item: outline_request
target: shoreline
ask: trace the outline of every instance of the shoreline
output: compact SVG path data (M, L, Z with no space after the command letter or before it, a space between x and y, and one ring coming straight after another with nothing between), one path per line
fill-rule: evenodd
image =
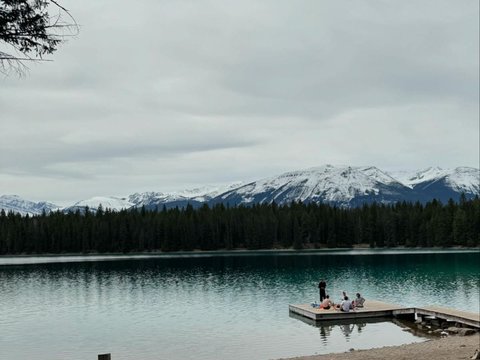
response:
M476 252L480 251L480 247L465 247L459 246L443 248L445 247L395 247L371 248L366 244L367 246L358 245L353 247L345 248L314 248L300 249L284 248L262 249L247 249L243 248L237 249L202 250L178 251L167 252L161 251L154 251L132 252L125 253L119 252L110 252L102 253L98 252L82 253L58 253L20 254L6 254L0 255L0 258L19 258L42 257L89 257L100 256L104 257L115 256L172 256L195 255L202 255L257 254L284 253L293 254L324 253L343 252L347 254L350 252L359 252L355 255L369 254L371 250L378 253L417 253L427 252L429 253L436 252L440 253L445 252Z
M305 356L277 359L280 360L376 360L393 359L398 360L421 359L450 360L454 359L458 360L471 359L477 349L480 349L480 332L474 335L466 336L451 336L415 343L362 350L352 350L348 352Z

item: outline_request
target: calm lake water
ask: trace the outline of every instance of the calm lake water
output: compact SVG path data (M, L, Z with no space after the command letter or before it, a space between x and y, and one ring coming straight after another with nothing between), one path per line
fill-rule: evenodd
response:
M391 321L348 324L329 324L317 328L289 315L288 304L318 301L317 281L323 277L327 282L327 292L337 301L343 289L352 294L358 291L367 299L376 299L408 306L441 305L474 312L479 310L480 252L425 252L371 251L357 251L299 252L133 257L52 257L0 258L0 360L96 359L98 353L112 352L112 359L172 359L273 359L284 357L346 351L351 348L359 349L424 341Z

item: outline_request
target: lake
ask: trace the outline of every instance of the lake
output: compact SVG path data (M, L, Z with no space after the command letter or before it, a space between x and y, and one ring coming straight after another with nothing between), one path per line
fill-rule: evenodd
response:
M424 341L391 321L332 324L316 327L289 315L288 304L318 301L318 281L323 277L327 283L327 291L336 302L343 290L352 295L358 291L365 297L406 306L441 305L472 312L479 311L480 251L393 251L353 250L349 251L258 252L240 253L187 254L148 256L0 257L0 359L19 360L47 360L58 359L81 360L96 359L98 353L112 353L112 360L131 359L151 360L156 359L267 359L342 351Z

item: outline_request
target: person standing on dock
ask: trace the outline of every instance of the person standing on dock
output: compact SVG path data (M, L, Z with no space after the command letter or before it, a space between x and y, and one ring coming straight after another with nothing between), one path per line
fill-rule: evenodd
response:
M326 282L323 280L321 280L318 285L319 289L320 297L320 304L326 297Z

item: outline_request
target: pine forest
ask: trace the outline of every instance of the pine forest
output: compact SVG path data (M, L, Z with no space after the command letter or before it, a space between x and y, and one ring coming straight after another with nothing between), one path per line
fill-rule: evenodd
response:
M462 246L475 247L480 245L480 198L467 200L463 197L458 203L451 201L445 204L435 200L426 204L414 203L398 203L394 205L372 204L357 208L343 208L321 204L292 203L288 205L264 204L250 206L228 207L221 204L210 208L206 205L197 209L191 207L147 211L143 209L114 212L100 207L94 211L70 213L55 212L36 216L22 216L12 213L0 212L0 254L125 253L135 252L252 249L282 249L347 248L366 244L373 248L392 247L443 247Z

